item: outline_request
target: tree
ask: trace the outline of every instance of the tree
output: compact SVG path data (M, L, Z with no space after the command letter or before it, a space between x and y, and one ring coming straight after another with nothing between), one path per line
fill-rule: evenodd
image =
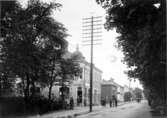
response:
M14 7L14 10L10 10L13 12L9 12L6 10L3 11L4 17L0 19L2 23L1 26L2 33L1 36L2 39L1 44L2 48L1 49L1 58L3 69L6 73L12 73L13 77L18 76L22 79L22 82L24 86L24 91L26 102L31 96L32 98L34 94L33 90L30 94L30 86L34 91L35 87L35 83L41 78L42 74L41 72L46 71L43 67L46 57L45 51L44 51L48 44L53 44L50 46L54 47L61 46L62 51L63 50L67 47L67 43L65 39L67 35L66 30L62 24L56 21L51 17L51 13L53 9L58 9L61 5L57 3L48 3L50 4L40 2L39 0L30 0L27 7L26 8L22 8L17 2L15 3L17 7Z
M155 92L157 98L164 104L166 97L166 69L166 63L167 65L166 58L166 27L165 29L166 24L165 20L166 10L166 0L144 0L146 1L140 0L97 0L98 4L99 2L107 12L105 28L109 30L116 28L116 31L121 35L117 39L118 47L121 48L125 56L124 61L129 67L129 71L126 73L132 78L138 78L143 85L145 89L149 89L150 91Z
M1 14L0 21L0 41L2 41L6 34L9 33L7 30L10 26L10 14L12 14L16 13L17 10L19 10L19 4L15 1L0 1ZM3 62L2 64L2 60L4 59L0 58L0 94L8 94L4 92L14 89L13 88L13 84L15 80L12 78L13 76L12 72L8 71L7 71L5 66L2 66ZM0 46L0 52L2 48L2 47L1 43ZM8 15L8 19L7 17Z
M142 99L142 90L139 88L135 88L133 91L134 94L136 99Z
M124 101L126 102L127 101L131 101L132 96L131 92L125 92L124 95Z
M71 54L70 57L64 56L60 61L60 66L61 72L59 76L60 78L61 76L61 78L58 84L61 86L61 95L63 106L64 109L65 93L67 88L71 83L74 79L76 77L81 76L82 71L80 67L79 61L80 57L79 56L81 55Z

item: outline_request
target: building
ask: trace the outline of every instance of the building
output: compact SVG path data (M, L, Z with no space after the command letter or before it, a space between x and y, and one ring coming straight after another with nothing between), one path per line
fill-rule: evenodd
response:
M108 103L111 98L112 100L112 96L117 96L117 86L113 80L112 77L111 79L107 81L108 80L103 80L102 84L101 85L101 98L102 100L106 100Z
M117 99L119 102L123 102L124 100L124 87L116 83L115 83L117 87Z
M74 80L68 87L66 98L68 98L73 97L75 105L89 105L89 100L90 76L90 63L87 62L82 54L79 50L78 47L77 50L72 54L76 54L79 55L80 59L81 60L78 60L82 69L82 76L76 77L75 76ZM101 85L102 75L102 71L93 65L93 88L92 93L93 95L92 102L95 106L96 105L100 104L101 98L100 99L101 93ZM60 88L60 86L54 86L52 89L53 96L57 98L59 98L61 93ZM48 88L45 88L43 91L43 95L48 95ZM66 55L67 57L71 55L71 53L69 53Z
M78 78L74 81L73 82L70 88L71 92L71 96L73 96L75 101L77 102L78 99L79 104L86 105L90 104L89 103L89 95L90 89L89 91L90 85L90 64L88 62L84 61L81 63L82 71L82 78ZM101 88L101 83L102 71L97 68L94 65L93 67L93 88L92 92L93 96L92 100L93 104L98 105L96 104L100 104Z
M112 78L111 79L107 81L108 80L103 80L103 81L101 85L101 99L103 99L107 100L107 102L113 97L111 96L116 96L116 97L118 101L119 102L123 102L124 100L124 87L113 81L115 80Z

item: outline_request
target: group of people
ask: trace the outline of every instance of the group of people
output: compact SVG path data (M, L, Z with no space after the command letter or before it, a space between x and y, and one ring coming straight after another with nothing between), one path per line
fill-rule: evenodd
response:
M113 95L109 100L109 103L110 107L117 107L118 103L118 101L116 97L116 96ZM102 99L101 104L104 106L106 106L106 104L108 100L106 99Z
M109 103L110 107L117 107L118 103L118 101L116 97L116 96L113 95L111 99L110 98ZM67 104L68 104L70 109L73 109L74 107L74 102L73 97L70 97L70 99L68 99ZM106 100L102 100L102 105L105 106L106 105L106 101L108 100L104 99Z
M110 107L117 107L118 103L116 96L112 96L112 97L109 102L110 103Z

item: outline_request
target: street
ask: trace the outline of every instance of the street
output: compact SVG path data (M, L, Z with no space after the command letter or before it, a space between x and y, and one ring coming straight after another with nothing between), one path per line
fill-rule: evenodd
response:
M79 118L163 118L161 117L152 117L151 112L150 114L150 109L147 104L147 101L143 101L140 103L134 102L130 103L120 106L119 106L116 108L105 108L97 112L94 112L80 116L76 117Z

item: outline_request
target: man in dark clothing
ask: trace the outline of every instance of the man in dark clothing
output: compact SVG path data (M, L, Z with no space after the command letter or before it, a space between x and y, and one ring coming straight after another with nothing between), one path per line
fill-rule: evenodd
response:
M74 101L72 96L70 99L70 109L73 109L74 107Z
M117 107L118 102L116 96L113 95L112 97L112 101L113 107Z
M113 94L112 99L112 106L115 107L115 96Z
M116 96L115 99L115 106L117 107L118 102Z
M110 99L110 107L112 107L112 99Z

